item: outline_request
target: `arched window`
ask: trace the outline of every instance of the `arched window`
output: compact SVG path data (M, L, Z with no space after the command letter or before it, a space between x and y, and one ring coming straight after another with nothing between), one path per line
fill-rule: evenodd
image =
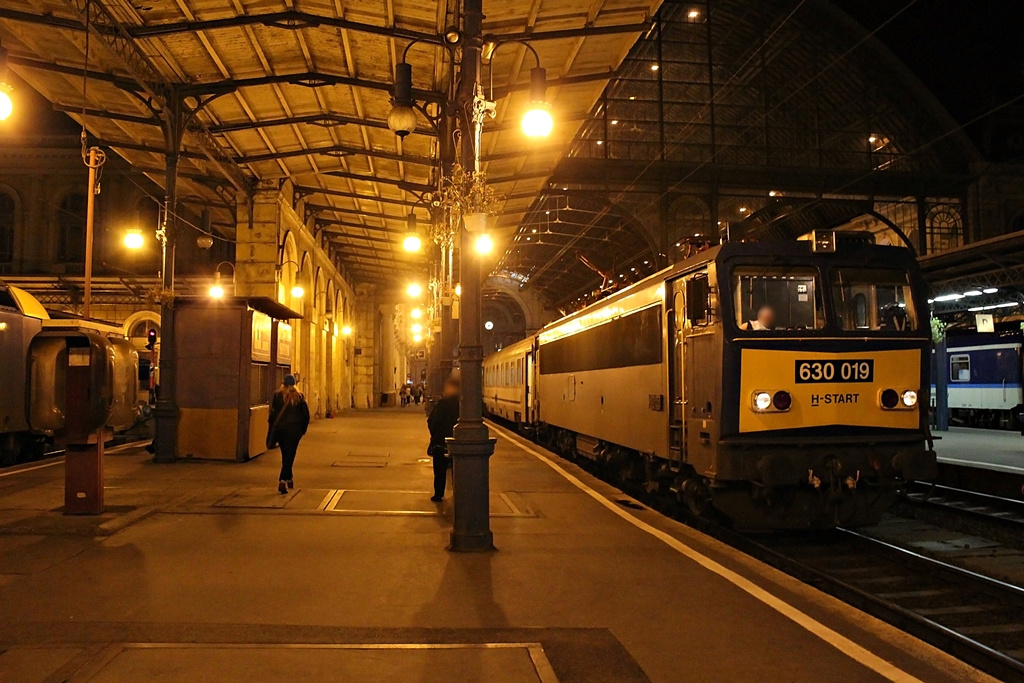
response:
M12 263L14 256L14 243L16 210L14 199L9 194L0 192L0 264Z
M927 254L940 253L957 247L962 244L962 224L959 211L956 207L949 205L940 205L935 207L928 213L926 226L927 242Z
M84 263L85 257L85 243L87 199L84 193L73 192L64 196L59 205L57 218L58 230L58 261L64 263Z

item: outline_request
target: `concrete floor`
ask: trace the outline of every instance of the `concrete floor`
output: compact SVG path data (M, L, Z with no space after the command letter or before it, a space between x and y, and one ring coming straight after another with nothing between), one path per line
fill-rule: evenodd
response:
M131 451L106 458L108 512L96 518L62 517L62 468L59 463L0 473L0 681L127 680L606 681L988 680L960 662L650 510L625 508L623 495L565 461L553 461L526 443L500 433L492 467L492 527L498 552L463 556L445 551L450 525L450 499L438 507L428 501L431 477L423 414L414 408L351 414L313 424L299 451L293 495L275 493L279 457L275 451L246 464L192 462L155 466L143 452Z
M1015 473L1024 475L1024 437L1018 431L1007 431L952 427L946 432L935 432L934 435L939 438L935 443L935 448L939 461L954 464Z

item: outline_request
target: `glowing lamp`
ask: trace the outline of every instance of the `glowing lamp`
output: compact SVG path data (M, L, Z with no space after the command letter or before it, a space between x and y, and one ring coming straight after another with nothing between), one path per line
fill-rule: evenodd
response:
M418 334L413 337L414 344L415 343L421 343L422 341L422 336Z
M5 120L10 117L13 111L13 103L9 94L12 88L6 83L6 78L8 66L8 50L0 45L0 121Z
M407 288L407 294L411 297L419 297L422 293L422 288L419 284L415 283L410 283Z
M415 308L410 311L410 314L411 318L416 319L420 319L422 316L422 312L419 308Z
M772 397L768 392L756 392L753 398L755 410L762 412L766 411L772 406Z
M411 233L406 235L403 242L403 246L406 251L411 253L420 251L421 245L421 239L416 233Z
M491 237L487 234L482 234L475 241L474 247L477 252L482 255L489 254L492 250L494 245Z
M296 285L291 289L291 293L292 297L297 298L301 298L304 296L305 292L303 287Z
M351 326L346 325L342 327L341 332L343 336L351 336L351 335L353 331Z
M531 103L522 120L522 129L525 135L532 138L547 137L553 129L553 121L546 98L546 70L540 66L531 70L531 80L530 91Z
M209 296L214 299L219 299L223 298L225 291L222 285L221 274L218 270L216 274L214 283L209 290Z
M419 323L418 323L411 325L411 331L415 334L419 334L421 333L423 328L422 327Z
M134 250L141 249L144 245L144 240L143 236L139 230L129 230L124 237L124 244L126 248Z
M13 112L13 103L8 93L8 86L4 83L0 83L0 121L8 119Z
M417 221L415 213L410 212L407 219L407 231L403 243L404 250L411 253L417 252L421 249L422 243L417 226Z
M522 120L522 130L527 137L535 138L546 137L552 132L553 126L553 119L550 112L545 104L541 103L531 103L531 107L525 114Z

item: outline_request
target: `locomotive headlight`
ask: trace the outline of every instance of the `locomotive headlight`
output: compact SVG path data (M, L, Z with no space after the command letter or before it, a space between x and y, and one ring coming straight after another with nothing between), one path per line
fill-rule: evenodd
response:
M767 392L760 391L755 393L753 397L754 408L759 411L766 411L772 406L772 396Z
M918 401L918 396L916 391L912 390L904 391L901 398L904 405L909 408L916 406Z

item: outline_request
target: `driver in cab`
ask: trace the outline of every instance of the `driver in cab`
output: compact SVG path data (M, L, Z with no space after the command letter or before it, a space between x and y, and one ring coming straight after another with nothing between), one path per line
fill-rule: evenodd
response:
M774 329L775 325L775 313L771 306L766 305L762 305L758 310L755 320L750 320L740 325L740 329L744 331L769 331Z

